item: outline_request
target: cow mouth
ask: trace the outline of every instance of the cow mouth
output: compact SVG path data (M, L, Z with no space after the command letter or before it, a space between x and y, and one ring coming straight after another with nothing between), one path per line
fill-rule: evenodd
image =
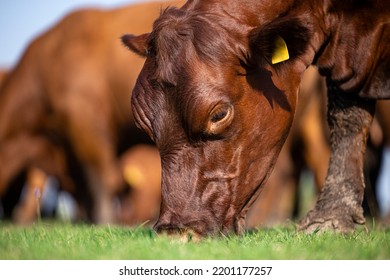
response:
M168 219L160 218L154 226L154 230L159 234L168 236L172 238L176 238L185 240L199 240L205 237L215 236L213 237L229 234L236 234L240 235L244 232L245 224L245 218L240 215L238 215L234 218L231 217L224 222L219 221L214 217L207 216L193 220L187 219L178 220L174 218ZM185 221L187 222L180 222Z
M175 226L169 225L163 225L155 227L156 232L160 235L165 236L174 241L183 242L183 243L190 242L197 242L203 239L206 236L199 233L192 229L188 228L180 228Z
M154 228L157 233L165 235L172 237L185 237L197 239L211 235L218 234L220 226L219 228L217 221L208 217L202 218L192 219L186 219L180 220L173 218L167 220L163 218L160 218L155 225ZM180 222L184 220L186 222Z

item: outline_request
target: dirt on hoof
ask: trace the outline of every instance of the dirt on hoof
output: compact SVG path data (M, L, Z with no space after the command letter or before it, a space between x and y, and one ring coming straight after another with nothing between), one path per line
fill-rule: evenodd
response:
M339 211L335 213L331 213L323 211L312 210L298 223L298 230L303 231L307 233L320 232L330 231L340 233L349 233L354 231L357 224L364 224L365 220L363 216L359 215L354 216L345 211L343 212Z

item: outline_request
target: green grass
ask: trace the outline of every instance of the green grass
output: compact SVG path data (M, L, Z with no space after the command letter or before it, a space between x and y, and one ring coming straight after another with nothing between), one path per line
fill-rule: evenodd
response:
M390 230L371 230L367 232L361 229L350 235L333 234L329 233L307 235L296 231L293 227L284 227L272 229L262 229L248 232L242 236L235 236L207 238L197 243L193 242L183 243L161 236L157 236L151 229L145 228L130 229L125 227L111 226L75 225L44 222L28 227L21 227L6 223L0 223L0 259L77 259L90 259L94 260L105 259L139 259L143 260L156 259L216 259L337 259L390 259Z

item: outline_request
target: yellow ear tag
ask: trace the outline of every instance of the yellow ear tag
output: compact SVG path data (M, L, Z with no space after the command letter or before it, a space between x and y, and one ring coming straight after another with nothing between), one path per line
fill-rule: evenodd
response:
M138 189L143 187L143 184L145 180L145 178L141 170L137 167L133 165L126 165L124 169L123 174L125 181L133 188Z
M276 64L287 60L289 59L289 54L287 46L285 42L282 37L278 36L275 42L274 47L275 47L272 56L272 64Z

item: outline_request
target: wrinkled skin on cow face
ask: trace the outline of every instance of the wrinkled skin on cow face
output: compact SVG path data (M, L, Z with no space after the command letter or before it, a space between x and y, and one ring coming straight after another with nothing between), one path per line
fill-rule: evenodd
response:
M198 83L211 91L204 92L200 89L194 89L190 92L181 91L174 87L152 90L150 83L149 68L148 62L138 80L132 102L137 121L150 135L159 148L162 159L162 201L160 218L156 226L157 230L172 230L189 228L200 234L221 231L226 232L230 231L241 232L244 227L244 220L249 202L261 184L267 177L277 155L288 132L295 106L295 95L286 96L284 92L279 90L280 100L270 100L254 85L249 84L250 76L240 76L234 73L223 79L224 83L220 85L215 84L211 75L204 76L204 80ZM268 83L277 91L269 75Z
M286 137L294 115L299 77L283 72L276 73L274 69L251 67L238 54L220 50L224 54L211 60L206 58L199 60L199 54L189 38L184 38L185 42L177 48L177 59L183 57L187 59L178 60L172 69L159 69L158 63L163 63L156 46L166 30L160 30L151 35L154 39L148 39L148 55L133 92L132 101L133 111L138 125L147 132L159 147L162 161L162 201L159 219L155 227L159 231L178 232L188 229L200 235L222 232L232 232L241 233L245 227L244 220L248 208L259 194L259 188L268 176ZM175 9L165 13L166 18L178 12ZM123 40L136 40L140 38L127 37ZM160 24L165 23L163 14Z

